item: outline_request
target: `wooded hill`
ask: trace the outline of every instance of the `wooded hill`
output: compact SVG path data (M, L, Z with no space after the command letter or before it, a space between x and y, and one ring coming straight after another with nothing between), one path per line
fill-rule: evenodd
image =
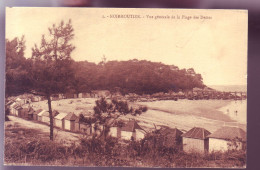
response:
M195 87L204 88L203 80L201 75L195 73L194 69L180 69L173 65L166 65L162 63L133 59L134 60L122 61L116 61L100 62L99 64L91 63L86 61L74 62L73 66L75 73L75 78L74 87L76 87L76 91L82 92L86 92L90 90L108 90L112 92L119 91L123 94L131 93L142 94L151 94L159 92L177 91L182 90L191 90Z
M191 90L195 87L203 88L204 86L202 76L199 74L195 73L194 69L180 69L176 66L172 65L167 65L162 63L133 59L134 60L122 61L103 61L97 64L86 61L78 61L78 62L71 60L71 67L66 66L66 72L69 72L68 80L70 85L66 91L70 91L73 93L88 92L92 90L108 90L111 92L120 92L123 94L131 93L142 94L151 94L159 92L177 91L184 90ZM7 96L21 94L31 89L32 84L29 77L31 71L31 67L33 60L24 58L25 42L23 38L20 39L16 38L10 41L6 39L6 92Z

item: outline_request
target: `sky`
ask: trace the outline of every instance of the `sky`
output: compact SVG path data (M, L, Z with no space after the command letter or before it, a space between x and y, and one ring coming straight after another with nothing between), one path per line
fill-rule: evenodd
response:
M132 59L145 60L178 66L180 69L185 68L192 68L203 77L204 84L209 85L247 85L247 44L248 16L246 10L220 10L154 9L87 8L72 8L14 7L6 9L6 38L11 39L25 35L26 47L25 55L27 58L31 57L31 49L36 42L39 46L42 34L48 35L48 28L54 24L58 25L63 19L65 23L71 18L75 36L72 42L76 48L72 54L72 58L77 61L85 61L99 63L105 55L107 61L116 60L128 60ZM137 15L141 18L114 18L115 15ZM199 19L193 19L196 15Z

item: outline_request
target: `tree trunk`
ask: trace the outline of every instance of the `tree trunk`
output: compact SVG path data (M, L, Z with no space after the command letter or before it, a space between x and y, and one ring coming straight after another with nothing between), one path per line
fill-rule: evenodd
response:
M52 114L51 101L50 95L47 95L48 105L49 110L50 124L50 140L54 141L53 140L53 118Z

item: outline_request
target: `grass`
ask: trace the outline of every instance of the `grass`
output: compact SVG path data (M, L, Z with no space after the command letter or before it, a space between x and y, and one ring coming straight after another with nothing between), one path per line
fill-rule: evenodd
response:
M130 141L123 143L114 138L109 137L104 140L95 137L89 138L80 138L80 145L73 144L69 146L49 140L47 134L34 129L28 129L19 127L19 126L10 124L6 126L5 133L5 155L4 162L8 165L43 165L47 166L51 165L62 166L121 166L144 167L219 167L223 168L232 167L245 167L246 161L246 155L245 151L230 151L225 153L217 152L203 155L195 153L186 153L174 148L167 148L160 145L149 142L148 143L144 140L140 142Z

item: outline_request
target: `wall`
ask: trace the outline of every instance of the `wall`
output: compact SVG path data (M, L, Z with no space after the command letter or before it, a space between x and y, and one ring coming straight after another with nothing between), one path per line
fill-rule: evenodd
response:
M46 116L42 116L42 122L44 122L48 124L50 124L50 118Z
M199 139L187 138L183 137L183 149L184 151L189 153L190 152L195 152L204 153L205 151L204 140Z
M209 152L218 151L222 151L224 152L230 149L236 149L228 146L230 145L228 145L230 142L226 140L221 139L209 138ZM238 142L237 145L238 143L238 148L237 148L238 150L242 149L242 143Z
M121 132L121 139L130 140L131 140L131 137L134 136L133 133L134 132L122 131Z
M70 130L71 125L70 124L72 123L68 120L64 120L65 126L63 127L67 130Z
M62 128L62 120L58 119L54 119L54 125L57 127Z
M136 129L136 140L140 140L144 138L145 134L146 133L142 130L138 129Z
M118 132L117 128L118 129L117 127L111 127L109 133L110 136L114 137L118 137L117 132L118 134L117 130Z

